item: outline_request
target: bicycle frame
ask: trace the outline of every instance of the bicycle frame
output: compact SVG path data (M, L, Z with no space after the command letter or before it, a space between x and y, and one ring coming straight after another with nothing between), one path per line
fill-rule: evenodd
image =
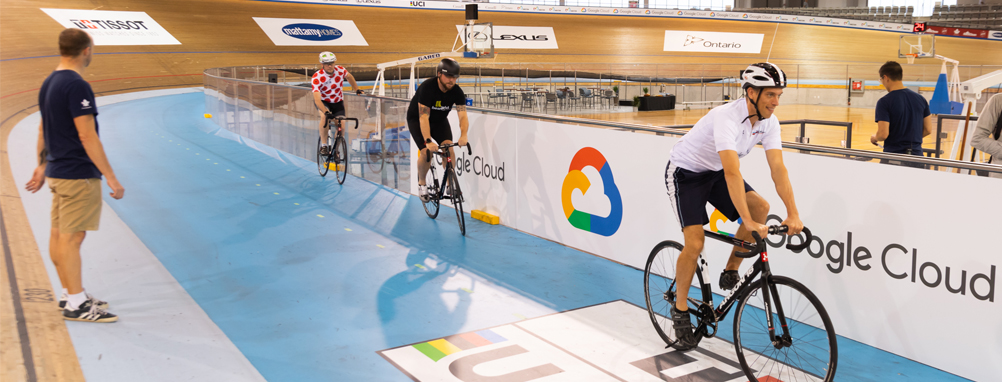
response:
M431 161L431 156L438 155L445 159L442 164L444 168L444 172L442 182L440 183L438 191L435 195L435 199L442 200L450 177L455 177L454 163L453 163L450 149L459 145L454 143L452 144L440 146L440 150L432 153L427 160ZM467 143L467 147L472 155L472 147ZM447 199L455 199L457 195L453 195ZM433 167L431 170L434 177Z
M764 245L757 245L729 236L710 231L705 231L705 235L710 238L745 249L756 252L758 257L753 265L742 277L737 288L733 289L713 311L713 317L707 317L697 309L692 312L700 320L695 332L698 341L702 337L709 322L715 323L727 315L739 297L743 296L752 287L754 282L760 282L768 326L769 336L774 342L781 341L788 343L790 336L783 308L777 299L774 305L770 297L778 294L774 284L770 282L772 274L768 261L768 255ZM705 305L713 308L713 295L709 281L708 264L700 253L697 263L697 271L703 273L701 289ZM775 307L783 333L781 338L776 336L773 318L773 306ZM758 239L759 243L764 243L763 239ZM761 274L760 278L756 279Z

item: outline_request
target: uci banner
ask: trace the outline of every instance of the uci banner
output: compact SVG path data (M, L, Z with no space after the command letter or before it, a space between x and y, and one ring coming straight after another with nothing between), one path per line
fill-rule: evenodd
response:
M179 41L173 37L170 33L144 12L106 11L66 9L49 9L40 9L66 28L77 28L85 30L92 38L95 46L124 45L181 45Z
M368 46L367 42L352 20L287 19L283 18L272 18L254 17L253 19L276 46Z

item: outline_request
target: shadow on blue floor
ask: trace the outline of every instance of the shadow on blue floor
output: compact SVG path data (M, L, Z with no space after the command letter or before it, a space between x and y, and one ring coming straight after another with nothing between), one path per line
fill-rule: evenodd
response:
M204 95L195 93L117 103L101 109L102 139L128 196L111 206L267 380L281 381L403 381L410 380L374 352L383 349L620 299L644 306L641 271L504 227L467 219L467 237L461 236L452 213L443 213L436 221L428 218L417 198L350 176L342 186L331 177L318 177L314 164L294 156L244 145L203 117ZM959 378L849 340L840 339L839 380L950 380Z

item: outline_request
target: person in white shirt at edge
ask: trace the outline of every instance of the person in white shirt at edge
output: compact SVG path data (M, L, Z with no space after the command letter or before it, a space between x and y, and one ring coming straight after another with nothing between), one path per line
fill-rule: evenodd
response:
M972 137L971 146L990 155L992 164L1002 165L1002 127L1002 93L992 96L986 104L982 111L976 126L977 126ZM994 172L988 176L995 178L1002 178L1002 173Z
M684 245L676 264L677 296L687 296L705 239L703 225L709 223L705 208L707 201L732 221L743 220L735 236L740 239L751 240L751 232L756 231L764 238L767 234L767 226L763 225L769 212L770 205L742 179L739 159L749 153L757 143L762 142L777 192L786 206L788 216L782 224L789 226L788 236L798 234L803 228L794 199L793 190L783 161L779 123L774 113L787 82L785 73L776 65L769 63L755 63L742 72L742 87L745 97L713 109L673 146L665 176L666 185L676 217L681 225L684 237ZM674 347L679 350L692 350L696 345L686 299L679 297L671 310L673 324L678 342ZM733 254L739 249L735 247L720 278L720 287L726 291L733 288L739 280L737 270L743 260Z

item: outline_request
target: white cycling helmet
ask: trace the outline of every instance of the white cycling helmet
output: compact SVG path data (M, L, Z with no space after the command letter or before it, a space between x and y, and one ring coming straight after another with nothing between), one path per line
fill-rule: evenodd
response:
M784 88L787 86L787 78L785 74L777 65L770 63L756 63L749 66L741 73L742 88L745 92L747 88L756 88L759 92L756 100L749 100L755 108L755 113L748 116L745 120L755 116L760 120L764 119L758 108L758 102L762 94L761 88L777 87Z
M785 74L777 65L770 63L756 63L747 67L742 73L741 79L742 81L742 89L746 89L750 87L760 88L765 87L776 87L785 88L787 85L787 78Z
M328 63L332 63L336 62L336 57L334 53L327 51L320 53L319 57L320 63L326 64Z

